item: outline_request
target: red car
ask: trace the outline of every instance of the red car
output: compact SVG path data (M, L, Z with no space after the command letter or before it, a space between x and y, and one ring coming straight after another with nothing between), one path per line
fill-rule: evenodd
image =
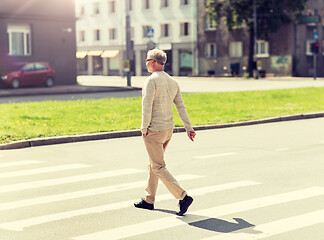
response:
M19 63L15 64L0 72L0 81L4 86L8 86L14 88L19 88L20 86L43 85L50 87L54 86L55 74L55 70L51 68L49 64L45 62L35 62L31 63Z

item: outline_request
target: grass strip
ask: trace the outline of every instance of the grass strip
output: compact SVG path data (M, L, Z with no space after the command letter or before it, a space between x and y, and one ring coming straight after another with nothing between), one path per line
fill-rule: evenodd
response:
M33 138L92 133L124 130L139 129L141 122L141 97L133 97L131 98L110 98L95 100L57 101L33 102L0 104L0 144ZM194 126L202 125L228 123L295 114L324 111L324 88L315 88L308 88L284 89L278 90L234 92L206 93L183 94L184 101L190 116L191 121ZM175 113L175 127L182 126L180 118Z

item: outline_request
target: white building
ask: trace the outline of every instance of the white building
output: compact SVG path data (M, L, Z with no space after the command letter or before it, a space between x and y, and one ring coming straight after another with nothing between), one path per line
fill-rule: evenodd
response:
M129 1L129 11L131 27L131 39L134 45L132 55L133 63L131 67L135 75L147 75L145 62L147 50L152 46L152 40L157 47L166 51L168 60L164 70L174 75L198 74L197 57L197 0L76 0L76 14L78 19L76 25L78 69L79 74L121 75L123 72L122 62L126 57L126 1ZM153 37L148 38L148 34Z

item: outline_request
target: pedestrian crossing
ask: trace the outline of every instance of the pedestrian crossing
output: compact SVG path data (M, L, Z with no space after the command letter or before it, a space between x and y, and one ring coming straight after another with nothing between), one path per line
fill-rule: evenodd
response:
M195 183L193 188L186 189L195 199L195 209L191 209L184 217L178 217L171 212L167 215L163 214L156 215L156 211L150 212L134 208L133 203L137 201L146 184L144 169L126 168L99 171L91 165L78 163L47 166L46 162L35 160L5 161L1 158L0 163L0 223L0 233L8 232L12 235L31 231L35 232L48 228L54 223L66 227L67 219L73 230L67 233L64 239L78 240L127 239L142 239L142 237L172 229L181 228L186 229L185 234L190 234L193 226L199 226L235 214L252 211L260 211L261 215L264 208L272 208L284 204L289 205L301 201L306 201L316 198L324 199L324 187L314 186L283 192L264 192L262 196L251 196L247 199L221 204L216 202L214 206L199 206L199 197L221 194L231 194L244 189L255 189L262 186L262 182L245 179L216 184L212 183L199 185L199 182L206 183L208 177L189 173L175 176L180 183ZM318 224L324 224L324 209L317 209L314 211L304 212L274 220L266 220L262 223L254 225L256 223L244 225L244 220L235 219L228 223L239 228L227 232L213 231L212 237L209 230L200 227L201 234L191 239L218 240L241 240L264 239ZM102 229L89 227L85 229L77 224L79 219L92 215L89 225L94 224L94 214L109 216L111 212L118 213L127 209L137 215L146 214L155 215L152 219L144 218L131 224L122 222L111 227L107 225ZM162 193L157 195L156 205L168 203L168 201L175 201L171 193ZM131 195L118 201L108 198L109 194L128 193L135 190L138 196ZM241 225L251 229L259 234L252 234L246 231L240 232ZM102 195L106 196L106 202L99 201L92 204L88 202L94 201ZM68 205L63 208L53 206L64 206L67 201L77 202L76 207ZM46 173L55 173L44 178L38 179L37 176ZM37 211L42 206L51 206L50 210ZM43 190L48 188L52 190L47 193ZM25 182L22 180L27 176L29 181ZM19 195L20 192L33 194ZM54 237L48 239L59 239L63 237ZM20 170L11 170L18 166ZM55 191L62 188L66 191ZM82 185L91 181L87 186ZM99 184L92 184L98 180ZM12 184L13 178L17 180Z

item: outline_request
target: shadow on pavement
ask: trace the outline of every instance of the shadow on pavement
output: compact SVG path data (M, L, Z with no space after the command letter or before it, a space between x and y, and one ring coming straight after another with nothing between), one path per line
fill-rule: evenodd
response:
M240 232L244 232L252 234L260 234L261 232L252 229L256 226L240 218L232 218L236 221L235 222L231 222L224 220L216 218L210 218L205 216L201 216L192 214L188 214L181 217L176 217L180 220L186 223L191 226L202 229L215 232L222 233L231 233L239 230L243 230L244 228L244 231L240 231ZM176 211L169 210L163 209L154 209L154 211L157 211L174 215L176 215Z

